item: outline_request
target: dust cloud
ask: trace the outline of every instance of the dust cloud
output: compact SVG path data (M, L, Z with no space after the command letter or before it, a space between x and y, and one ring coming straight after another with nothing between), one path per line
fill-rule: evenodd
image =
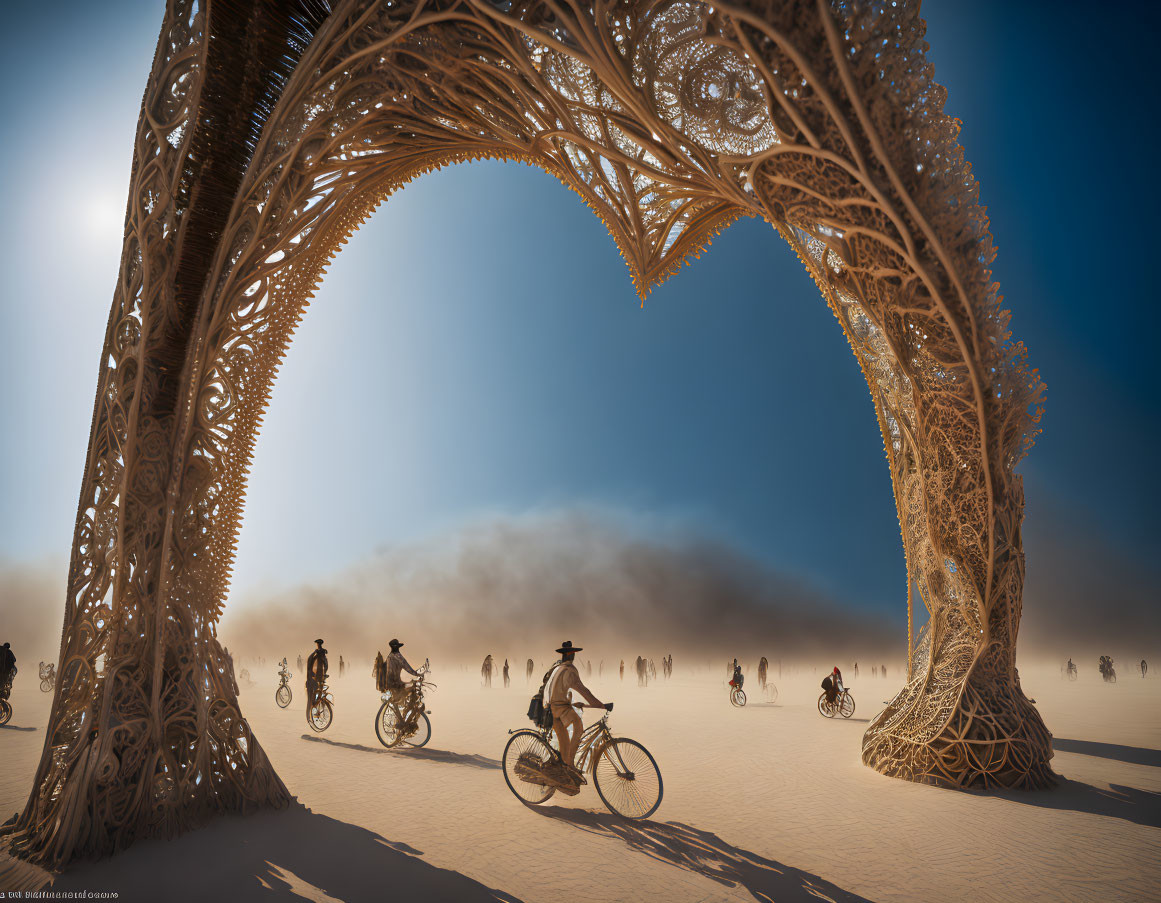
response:
M848 661L866 656L901 662L906 652L905 626L881 621L843 607L813 588L777 572L719 542L663 531L645 532L621 520L589 512L562 512L470 524L432 540L381 550L373 558L327 580L229 604L220 631L223 642L243 655L262 655L271 659L308 653L316 636L324 638L332 656L371 658L397 635L413 658L429 654L478 663L487 653L521 666L530 655L539 665L564 638L584 647L593 660L660 656L671 652L687 661L713 662L728 657Z

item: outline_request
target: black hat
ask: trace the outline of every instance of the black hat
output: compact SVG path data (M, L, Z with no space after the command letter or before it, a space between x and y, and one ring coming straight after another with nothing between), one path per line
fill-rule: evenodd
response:
M556 652L563 655L569 653L575 653L583 650L583 647L574 647L571 641L564 641L561 647L556 650Z
M320 644L320 645L324 643L324 640L322 639L316 639L315 642L316 644Z
M391 639L388 645L394 649L398 649L404 644L397 639Z

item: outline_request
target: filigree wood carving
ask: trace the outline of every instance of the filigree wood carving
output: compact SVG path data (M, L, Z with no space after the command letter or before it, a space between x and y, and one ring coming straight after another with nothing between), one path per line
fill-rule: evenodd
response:
M736 3L465 0L304 0L282 3L170 0L138 130L121 269L105 341L75 537L57 689L46 744L28 806L7 830L13 850L49 866L190 826L216 812L285 804L288 795L243 719L215 628L226 595L254 440L280 360L329 261L358 226L398 187L432 168L481 157L520 160L545 169L578 193L609 227L643 296L738 216L763 216L784 236L814 278L863 368L885 441L909 574L908 608L917 593L931 618L913 647L907 684L865 733L862 758L884 774L961 787L1040 787L1051 783L1049 732L1019 686L1014 659L1023 580L1021 480L1013 470L1036 436L1043 386L1010 332L990 270L994 250L975 184L927 62L918 5L812 0Z

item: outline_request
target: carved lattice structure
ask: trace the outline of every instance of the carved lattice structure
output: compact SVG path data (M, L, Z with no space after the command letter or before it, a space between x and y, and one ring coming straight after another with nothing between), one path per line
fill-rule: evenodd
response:
M8 833L17 852L50 866L186 827L215 812L286 803L287 793L243 720L215 626L227 591L251 451L279 362L331 256L387 196L416 175L453 162L482 158L518 159L546 169L579 194L607 224L643 294L738 216L764 216L796 251L819 286L863 369L886 445L909 575L908 605L917 592L931 616L913 653L908 683L865 734L863 760L886 774L956 786L1042 786L1051 782L1049 734L1019 686L1014 659L1023 578L1021 481L1013 470L1035 436L1042 385L1010 334L989 267L994 255L986 218L928 63L917 5L817 0L731 3L526 0L291 0L170 0L139 123L120 275L107 330L76 530L57 689L48 737L29 804Z

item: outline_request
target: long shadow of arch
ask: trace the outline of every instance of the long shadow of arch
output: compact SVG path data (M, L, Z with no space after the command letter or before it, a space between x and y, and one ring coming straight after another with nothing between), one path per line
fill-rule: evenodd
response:
M679 822L630 822L609 814L551 806L532 808L540 815L569 823L589 833L618 838L634 849L654 859L695 873L726 886L741 886L757 899L790 903L818 903L825 900L834 903L872 903L865 898L847 891L817 876L730 845L714 834Z
M1064 778L1055 789L1040 791L995 792L992 796L1013 802L1050 809L1068 810L1122 819L1145 827L1161 828L1161 793L1111 783L1109 790L1102 790L1092 785Z
M398 749L376 748L303 734L301 739L366 753L395 755L412 759L487 769L499 769L501 765L500 761L474 754L464 754L443 750L427 748L402 748Z
M391 842L373 831L321 815L296 804L286 811L268 811L244 817L229 816L214 820L206 828L183 835L177 842L144 841L108 860L78 866L52 880L52 891L117 891L121 900L225 900L248 902L338 900L347 903L380 903L387 899L411 899L425 903L440 901L472 903L520 903L516 897L486 886L459 873L436 867L422 860L422 853L404 844Z

